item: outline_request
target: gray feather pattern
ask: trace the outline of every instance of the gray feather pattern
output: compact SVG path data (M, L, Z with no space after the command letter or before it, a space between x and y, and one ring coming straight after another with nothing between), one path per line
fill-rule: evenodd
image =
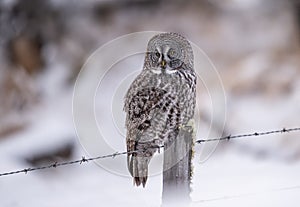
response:
M176 139L179 127L186 124L193 117L196 97L196 75L193 69L193 55L191 46L185 38L175 33L163 33L153 37L149 42L145 58L143 70L133 82L126 94L124 109L126 113L126 124L127 132L126 139L128 152L136 151L128 156L128 168L130 173L134 179L134 183L138 186L142 184L145 188L148 176L148 165L158 146L163 145L164 141L168 139ZM163 57L167 62L167 66L163 67L159 65ZM176 57L172 57L170 53L171 49L173 50ZM161 53L159 58L157 51Z

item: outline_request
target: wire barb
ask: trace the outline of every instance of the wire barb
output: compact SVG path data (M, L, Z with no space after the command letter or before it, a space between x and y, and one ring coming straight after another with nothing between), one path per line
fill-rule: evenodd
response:
M51 166L54 168L56 168L58 163L56 162Z
M82 156L82 160L81 158L80 163L81 164L85 162L89 162L88 161L85 157L86 156Z
M0 177L5 176L23 173L27 174L29 172L41 170L46 169L55 168L63 166L72 165L77 163L81 164L87 162L101 159L110 158L114 158L117 156L126 155L130 155L137 152L136 150L134 151L126 152L114 152L116 153L101 156L89 158L87 158L84 156L79 160L70 161L64 162L59 162L61 163L55 162L50 165L37 167L33 168L26 168L22 170L18 170L9 172L0 173ZM273 134L286 133L300 131L300 127L296 127L298 128L283 128L279 130L268 131L262 132L257 132L246 134L234 135L230 135L232 134L223 137L207 139L200 139L195 141L196 144L201 144L201 143L217 141L222 141L226 140L229 141L233 139L242 138L246 138L255 137ZM162 148L165 146L161 145L163 146L156 146L156 148Z
M118 154L120 152L115 152L112 157L113 158L115 158Z

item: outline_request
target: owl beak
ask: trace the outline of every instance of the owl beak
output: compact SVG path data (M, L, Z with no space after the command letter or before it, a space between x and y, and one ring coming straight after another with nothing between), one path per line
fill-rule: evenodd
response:
M161 65L164 69L166 65L166 61L164 60L161 61Z

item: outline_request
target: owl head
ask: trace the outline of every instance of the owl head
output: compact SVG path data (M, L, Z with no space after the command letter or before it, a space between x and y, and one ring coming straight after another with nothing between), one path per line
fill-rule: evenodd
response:
M147 51L146 53L144 69L148 69L155 73L159 74L161 73L170 74L175 73L179 70L188 69L193 69L193 54L191 46L189 42L182 36L176 33L162 33L152 37L148 43Z

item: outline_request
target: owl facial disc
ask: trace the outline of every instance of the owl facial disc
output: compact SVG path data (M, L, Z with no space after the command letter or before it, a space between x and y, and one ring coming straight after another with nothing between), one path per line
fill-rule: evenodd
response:
M157 47L156 50L156 55L159 59L158 60L158 70L161 72L158 74L162 73L167 74L172 74L177 72L177 68L172 68L171 61L172 61L172 57L170 55L171 52L173 54L172 48L168 45L164 45L160 47ZM156 71L157 73L157 70Z

